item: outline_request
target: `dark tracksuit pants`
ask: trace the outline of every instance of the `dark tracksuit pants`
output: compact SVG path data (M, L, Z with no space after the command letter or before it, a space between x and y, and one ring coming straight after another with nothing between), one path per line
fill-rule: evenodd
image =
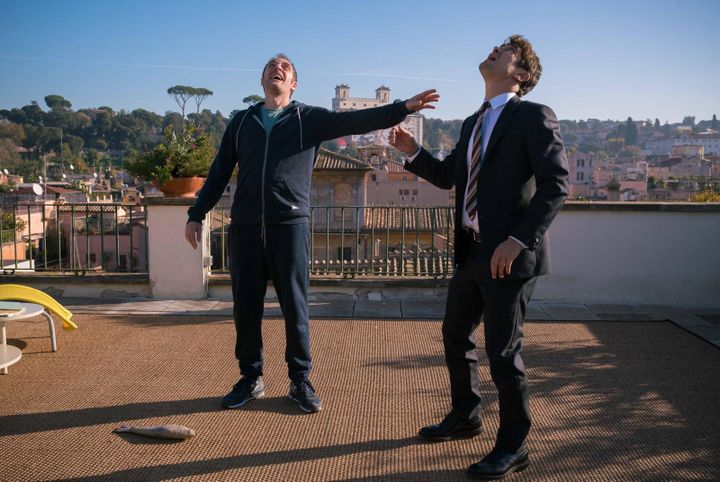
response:
M446 312L442 329L446 361L450 378L452 406L461 416L468 417L479 415L481 393L475 332L482 315L484 323L485 349L489 362L492 379L498 391L500 422L496 444L499 449L515 452L521 445L529 432L531 421L528 398L528 381L521 354L523 335L522 327L527 305L535 286L536 278L524 279L492 279L487 276L487 269L482 264L488 261L481 256L479 247L473 246L466 261L457 269L449 285Z
M308 378L312 367L310 351L310 340L308 306L309 261L310 232L309 223L295 224L267 225L265 244L261 238L261 226L241 226L231 225L229 231L229 251L233 298L233 311L237 336L235 353L243 376L254 378L263 375L263 349L261 325L268 278L272 279L285 321L286 341L285 358L290 379L294 381Z

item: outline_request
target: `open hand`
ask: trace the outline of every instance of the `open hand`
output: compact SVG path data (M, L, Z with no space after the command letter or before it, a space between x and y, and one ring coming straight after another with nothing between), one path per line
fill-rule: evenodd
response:
M391 130L388 137L389 143L396 149L408 156L412 156L418 151L419 147L412 134L408 131L399 126L395 126Z
M524 248L519 242L509 237L496 248L491 259L491 275L493 279L499 278L503 278L510 275L513 262Z
M191 221L185 225L185 237L188 242L192 247L194 249L196 249L198 244L201 240L202 228L202 223Z
M424 109L435 109L434 103L438 101L440 96L435 89L429 89L412 97L406 101L406 108L412 112L417 112Z

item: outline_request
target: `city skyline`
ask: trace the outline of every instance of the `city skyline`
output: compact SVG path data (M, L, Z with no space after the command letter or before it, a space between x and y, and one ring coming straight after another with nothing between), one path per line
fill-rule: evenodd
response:
M449 1L438 15L434 1L392 3L375 1L339 6L331 2L274 3L274 11L269 6L216 1L207 3L203 12L186 2L159 2L149 5L132 1L117 6L81 1L50 4L34 1L0 3L0 13L5 20L0 28L0 109L18 108L35 100L44 108L44 96L58 93L72 102L74 109L109 106L116 110L141 108L159 113L179 110L165 90L175 84L205 87L215 92L202 106L225 115L244 106L241 99L250 94L262 94L258 77L266 60L279 51L290 55L298 69L298 89L294 97L301 102L330 108L335 84L348 83L354 97L374 97L374 90L382 84L391 88L391 98L406 98L426 88L437 88L442 96L436 111L426 112L427 118L462 119L474 111L482 100L484 87L476 66L495 45L514 32L526 35L533 43L543 61L543 78L527 99L551 105L561 119L658 119L662 122L679 123L686 115L708 120L720 110L720 94L707 88L708 80L720 77L720 65L709 60L715 56L713 23L720 13L719 1L641 1L632 3L613 1L600 4L582 1L569 6L554 1L508 11L484 2ZM478 28L484 17L494 20Z

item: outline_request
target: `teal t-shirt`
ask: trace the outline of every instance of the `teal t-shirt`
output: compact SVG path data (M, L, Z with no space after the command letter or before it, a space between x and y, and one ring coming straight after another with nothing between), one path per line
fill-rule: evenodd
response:
M277 119L284 110L286 108L276 109L269 109L261 106L261 117L266 134L268 136Z

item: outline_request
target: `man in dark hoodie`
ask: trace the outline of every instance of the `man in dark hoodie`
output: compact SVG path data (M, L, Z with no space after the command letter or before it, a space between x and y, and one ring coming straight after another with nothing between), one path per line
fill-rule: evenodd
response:
M431 107L440 98L434 89L425 91L406 101L369 109L338 113L290 100L297 85L297 71L287 55L279 54L269 60L262 71L261 82L265 95L264 101L236 114L224 133L218 153L195 203L189 210L184 236L194 249L200 239L203 219L221 197L234 169L238 165L237 188L232 206L229 233L230 267L234 305L233 311L237 335L235 353L242 377L222 400L223 408L238 408L264 394L261 324L267 279L272 279L285 320L286 336L285 357L291 382L289 396L304 411L310 413L322 410L321 402L309 380L311 368L308 303L310 229L309 224L310 208L309 204L311 175L320 142L352 134L359 134L394 126L410 113Z

